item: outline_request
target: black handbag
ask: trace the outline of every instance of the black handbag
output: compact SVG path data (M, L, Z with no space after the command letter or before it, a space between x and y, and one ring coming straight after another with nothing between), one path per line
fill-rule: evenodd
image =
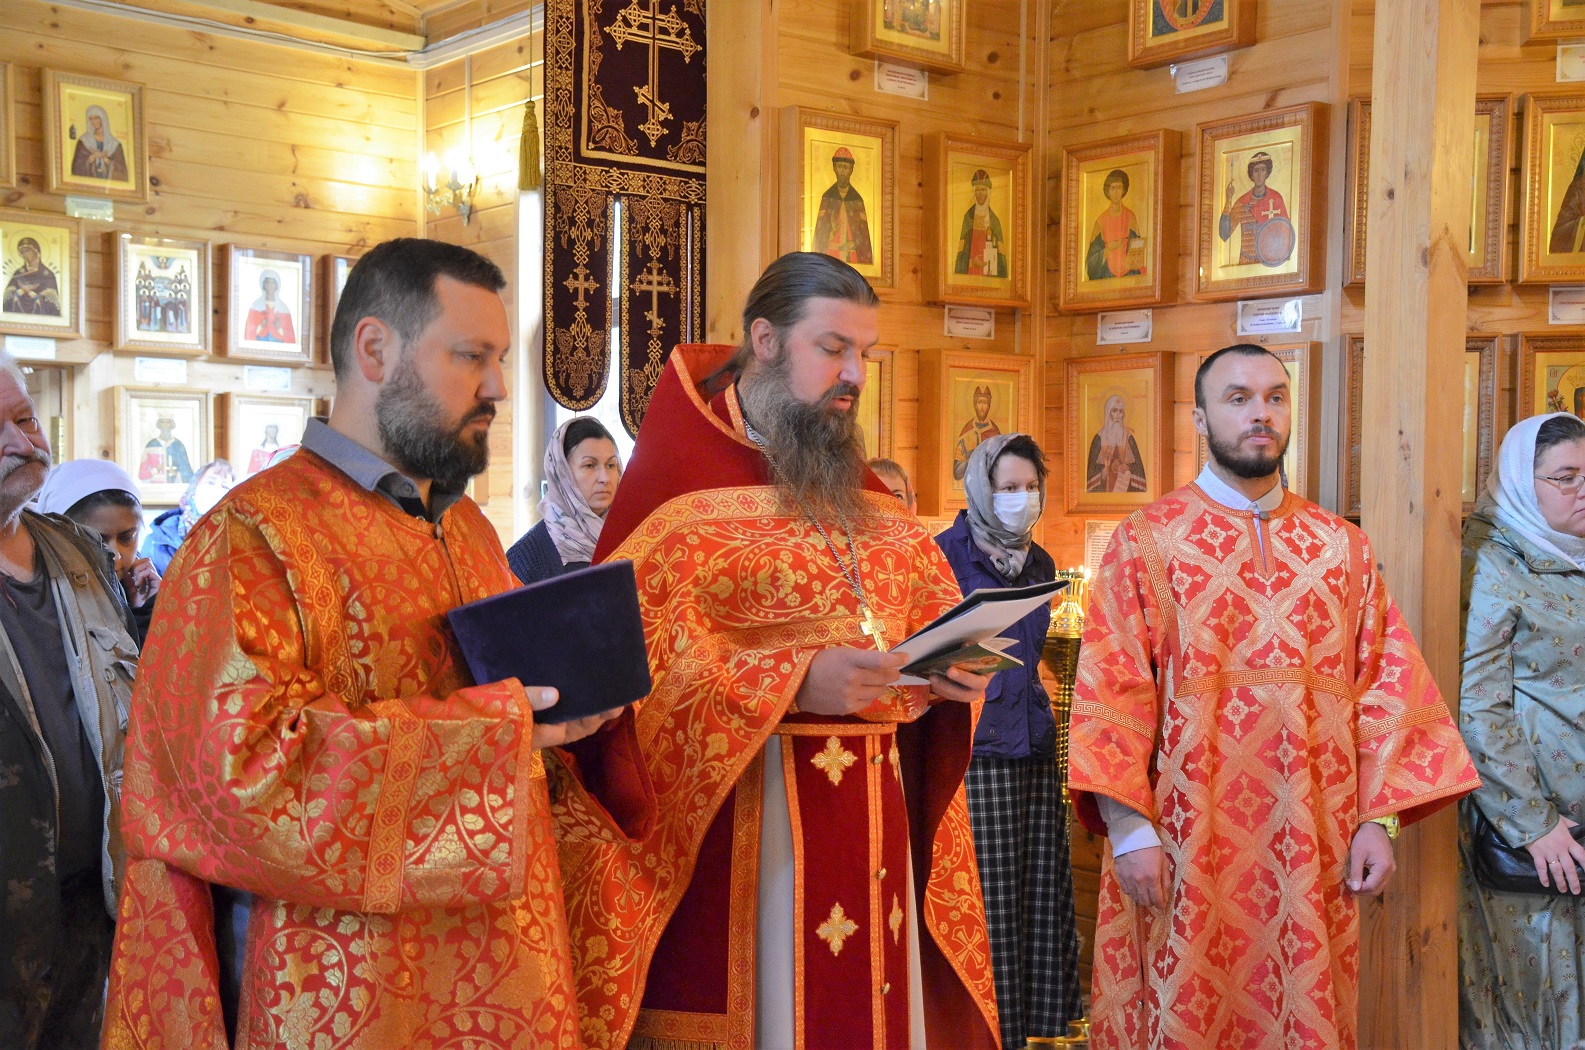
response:
M1484 887L1502 892L1541 895L1569 895L1566 888L1560 889L1558 879L1549 875L1552 886L1543 886L1537 873L1533 857L1525 847L1511 847L1499 836L1478 805L1471 803L1471 859L1474 877ZM1569 830L1576 842L1585 843L1585 824L1578 824Z

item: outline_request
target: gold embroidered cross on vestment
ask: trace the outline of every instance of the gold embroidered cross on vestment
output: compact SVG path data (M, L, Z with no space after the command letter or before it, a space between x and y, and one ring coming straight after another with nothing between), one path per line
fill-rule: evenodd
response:
M847 917L840 903L835 903L827 919L816 930L817 935L828 943L834 956L839 955L846 940L857 932L858 925Z
M828 739L825 749L813 756L812 764L826 774L833 785L839 785L848 767L852 766L857 760L855 755L843 747L838 737L833 736Z

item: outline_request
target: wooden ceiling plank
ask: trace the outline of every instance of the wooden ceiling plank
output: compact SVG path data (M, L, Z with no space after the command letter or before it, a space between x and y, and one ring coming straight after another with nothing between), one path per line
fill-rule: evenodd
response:
M224 25L271 30L302 40L383 51L414 52L422 49L427 41L422 35L368 25L277 5L259 0L123 0L123 5L156 13L205 18Z

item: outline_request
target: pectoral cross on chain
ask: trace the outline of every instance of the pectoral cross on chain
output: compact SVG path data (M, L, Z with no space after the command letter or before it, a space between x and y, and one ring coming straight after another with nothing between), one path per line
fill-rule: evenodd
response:
M883 623L866 604L863 608L863 622L861 626L862 633L873 640L878 650L882 652L887 651L883 630Z

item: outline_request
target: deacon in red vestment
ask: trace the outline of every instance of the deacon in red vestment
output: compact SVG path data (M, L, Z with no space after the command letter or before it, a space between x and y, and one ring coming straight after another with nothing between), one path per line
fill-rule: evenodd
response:
M962 783L985 679L958 669L926 686L895 687L903 657L880 653L952 606L959 596L952 572L929 535L864 467L854 410L864 382L864 351L877 341L876 297L853 268L818 253L794 253L772 263L749 296L745 347L681 346L672 354L647 411L634 456L601 534L596 560L632 558L639 583L655 689L638 714L638 733L660 807L656 830L643 844L591 840L574 805L558 805L557 819L585 1042L601 1048L898 1048L928 1035L930 1047L994 1048L998 1029L983 908Z
M462 489L488 462L488 428L505 390L500 363L510 341L499 269L467 248L403 239L374 248L353 271L339 304L332 344L339 385L331 421L312 420L296 455L239 486L192 530L172 563L140 670L126 748L122 826L131 858L121 896L104 1039L105 1048L316 1048L320 1050L578 1047L577 1013L542 749L597 730L603 718L540 726L533 713L556 699L550 691L515 681L473 683L443 617L449 608L514 586L496 533ZM613 764L588 766L633 834L647 833L654 805L638 762L629 714L591 743L590 753ZM596 832L626 840L579 780L559 769L561 789L577 795Z
M1357 527L1284 490L1277 474L1291 424L1284 364L1263 348L1239 344L1208 357L1196 378L1195 428L1207 438L1213 460L1198 480L1128 517L1115 533L1095 582L1079 666L1071 728L1070 785L1085 825L1111 839L1104 856L1094 958L1091 1045L1098 1050L1353 1050L1357 1028L1358 896L1379 894L1394 869L1392 843L1399 822L1412 822L1474 789L1479 781L1455 725Z

